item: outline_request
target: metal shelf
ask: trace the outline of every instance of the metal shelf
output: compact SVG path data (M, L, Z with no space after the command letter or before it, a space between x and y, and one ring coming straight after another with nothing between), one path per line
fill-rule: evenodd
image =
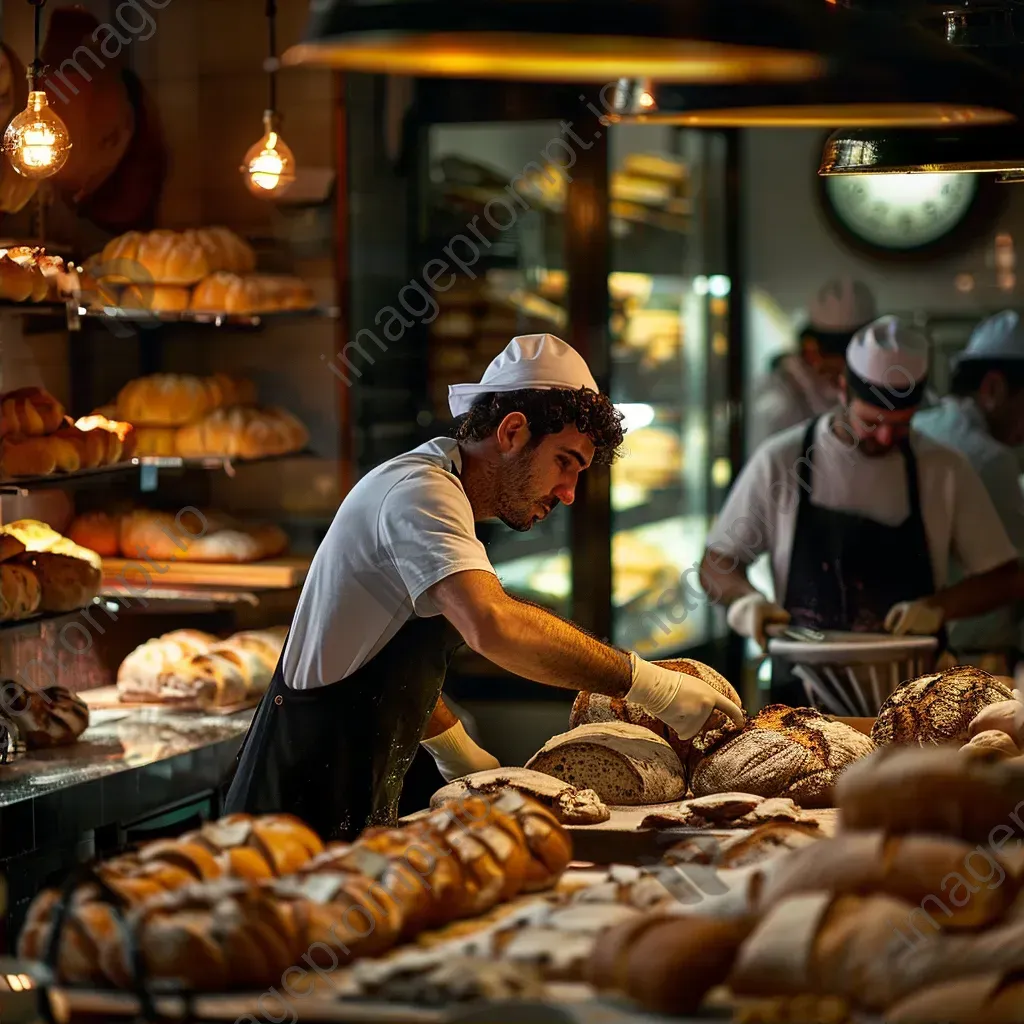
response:
M258 607L264 603L267 595L283 595L292 591L297 597L300 587L278 588L247 588L184 586L150 586L136 596L123 587L115 587L105 580L100 591L102 597L117 600L119 612L131 614L166 614L169 610L182 614L204 614L239 605Z
M303 451L254 459L236 459L224 456L193 458L150 456L135 457L129 461L70 473L0 480L0 495L25 496L34 491L69 487L88 486L97 480L138 470L141 475L141 490L146 491L155 490L159 472L196 470L222 472L229 477L236 476L238 467L287 460L313 458L316 454L305 449Z
M304 310L283 310L249 314L200 312L188 310L177 312L162 312L143 309L139 310L108 306L97 309L83 306L73 299L63 302L19 303L0 303L0 312L21 316L66 317L68 330L80 330L82 320L132 324L153 327L175 324L200 325L210 327L232 327L255 328L270 323L294 321L312 318L337 319L341 313L338 307L317 306Z

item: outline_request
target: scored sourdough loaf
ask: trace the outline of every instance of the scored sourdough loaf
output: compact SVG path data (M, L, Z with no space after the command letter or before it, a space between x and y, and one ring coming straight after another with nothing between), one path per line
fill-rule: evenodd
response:
M648 728L669 743L680 759L688 779L705 751L707 743L718 731L729 727L731 721L720 711L714 710L700 731L691 740L682 740L675 731L638 705L621 698L614 698L585 691L578 694L571 710L569 724L571 729L581 725L619 721ZM654 662L654 664L698 678L734 702L738 707L742 707L740 696L726 679L708 665L688 659L675 659Z
M872 740L849 726L832 720L812 709L771 705L761 710L739 733L725 733L710 748L693 773L691 784L694 795L699 797L723 792L738 791L766 797L788 797L804 807L826 807L830 805L832 788L846 767L875 750Z
M472 794L490 795L505 789L513 789L535 800L552 811L560 823L578 825L599 823L609 820L610 811L593 790L582 790L542 772L516 767L484 770L458 779L444 786L433 794L429 806L436 808L449 801L463 798Z
M527 763L526 768L553 776L581 789L592 789L605 803L630 806L668 802L677 799L686 792L686 783L679 758L668 742L644 727L620 722L583 725L552 738Z
M40 601L37 608L38 612L55 613L64 613L89 606L99 593L102 576L101 571L85 560L67 555L50 552L27 552L13 559L9 564L23 566L34 574L40 584Z
M882 705L871 731L872 738L876 744L918 744L966 743L969 738L969 728L973 719L988 705L1013 699L1013 692L997 678L973 666L958 666L947 671L924 676L903 683Z

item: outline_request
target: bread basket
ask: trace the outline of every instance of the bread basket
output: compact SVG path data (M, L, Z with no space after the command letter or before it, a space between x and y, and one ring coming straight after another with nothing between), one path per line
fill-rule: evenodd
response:
M769 639L768 652L772 658L786 663L803 685L810 705L830 714L847 717L874 717L888 696L904 681L931 672L937 653L938 641L936 637L908 636L898 637L887 634L871 633L825 632L821 641L796 640L782 636Z

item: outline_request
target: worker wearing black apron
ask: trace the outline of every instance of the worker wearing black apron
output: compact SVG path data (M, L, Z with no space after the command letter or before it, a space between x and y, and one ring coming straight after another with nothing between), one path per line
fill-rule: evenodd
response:
M727 606L730 627L766 648L769 629L789 624L818 630L941 635L946 621L986 611L1012 599L1017 582L1016 553L978 476L962 456L911 431L911 419L926 394L927 339L894 317L883 317L857 332L849 344L841 406L832 413L775 436L755 451L738 477L708 539L701 577L712 598ZM805 703L805 692L784 663L773 665L771 699L791 705ZM752 585L746 571L762 553L769 557L777 604ZM967 578L948 586L950 559L955 556Z
M304 819L325 839L351 839L368 825L394 823L405 774L422 743L446 781L499 764L473 741L439 698L451 658L465 637L478 652L510 672L545 684L627 698L687 737L695 735L716 707L741 725L743 711L703 681L601 643L548 611L506 595L473 528L476 521L497 518L515 530L527 531L561 502L572 503L578 476L594 461L611 462L624 439L619 412L599 390L585 362L571 347L549 334L515 338L476 384L452 385L448 401L456 421L453 438L437 438L372 470L347 495L312 563L277 671L245 738L226 800L226 812L288 812Z

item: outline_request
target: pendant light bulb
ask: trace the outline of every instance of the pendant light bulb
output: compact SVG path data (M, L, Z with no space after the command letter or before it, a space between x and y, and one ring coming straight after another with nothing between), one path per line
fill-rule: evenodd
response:
M72 145L67 127L49 105L45 91L35 90L30 92L26 109L12 119L3 136L3 149L15 171L21 176L36 180L48 178L59 172L66 162Z
M267 111L264 115L264 136L246 152L241 170L247 187L252 194L262 198L276 198L285 194L295 180L295 162L293 154L276 129L274 111Z

